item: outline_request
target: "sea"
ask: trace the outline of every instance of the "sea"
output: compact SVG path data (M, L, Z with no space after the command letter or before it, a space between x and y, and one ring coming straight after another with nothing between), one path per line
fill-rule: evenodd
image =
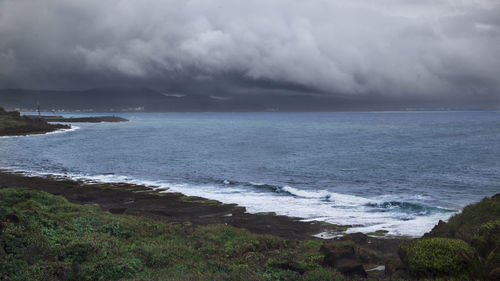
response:
M469 204L500 192L500 111L409 111L405 112L293 113L273 112L259 113L117 113L131 121L120 123L74 123L72 129L41 135L0 138L0 169L23 172L31 176L55 175L59 177L98 182L122 182L147 185L162 192L179 192L243 206L251 213L268 212L301 218L306 221L321 221L352 226L347 232L371 232L384 229L389 235L420 236L430 230L440 220L446 220ZM113 115L113 113L63 113L64 117Z

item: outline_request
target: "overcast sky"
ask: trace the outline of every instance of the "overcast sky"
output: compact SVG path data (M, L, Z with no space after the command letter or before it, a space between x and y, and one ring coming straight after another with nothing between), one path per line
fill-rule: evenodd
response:
M500 97L500 0L494 0L251 0L105 0L0 0L0 88L80 89L109 86L148 86L174 93L192 92L225 95L283 90L320 95L347 95L428 98L498 101Z

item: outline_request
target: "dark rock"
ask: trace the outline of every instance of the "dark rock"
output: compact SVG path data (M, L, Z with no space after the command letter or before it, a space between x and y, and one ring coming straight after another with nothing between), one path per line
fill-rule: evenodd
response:
M113 214L123 214L126 210L126 208L112 208L108 210L110 211L109 212Z
M436 224L430 232L424 234L423 238L438 237L450 237L449 233L450 231L449 227L447 223L441 220L439 220L438 224Z
M336 267L339 261L344 258L356 259L357 257L355 255L354 247L349 245L337 247L330 247L323 245L322 245L320 249L320 250L325 256L323 260L323 264L328 266L335 267Z
M391 258L387 260L385 264L385 275L388 276L392 276L395 272L406 269L402 261L398 258Z
M500 279L500 267L494 269L488 274L487 281L499 281Z
M380 262L381 260L381 258L375 254L375 252L369 249L363 247L359 247L359 246L355 248L355 252L356 256L360 259L361 262L369 264L376 264Z
M359 262L355 260L348 258L343 258L339 260L337 264L336 269L343 274L349 276L354 276L367 277L367 274L362 264Z
M368 236L362 233L361 233L357 232L359 233L354 233L347 235L348 238L357 244L363 245L367 243Z
M281 269L294 271L299 273L302 274L307 270L301 265L295 261L291 260L280 260L278 261L274 261L269 264L270 266Z

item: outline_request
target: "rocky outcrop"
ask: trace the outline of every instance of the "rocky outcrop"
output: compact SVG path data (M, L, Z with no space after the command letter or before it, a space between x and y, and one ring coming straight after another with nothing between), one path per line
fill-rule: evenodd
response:
M331 247L323 245L320 250L324 255L323 264L326 266L332 267L336 269L340 272L345 275L350 276L366 277L367 274L359 257L356 255L354 245L349 245L333 246Z

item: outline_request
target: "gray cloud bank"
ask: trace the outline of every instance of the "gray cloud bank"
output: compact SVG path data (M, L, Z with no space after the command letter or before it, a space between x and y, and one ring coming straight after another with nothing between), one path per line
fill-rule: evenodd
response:
M241 1L237 0L107 0L0 0L0 87L59 88L88 88L98 86L137 85L156 87L175 94L193 91L214 95L226 95L265 90L306 92L321 95L351 95L402 98L482 100L486 103L498 101L500 94L500 0L338 0L334 1L266 0Z

